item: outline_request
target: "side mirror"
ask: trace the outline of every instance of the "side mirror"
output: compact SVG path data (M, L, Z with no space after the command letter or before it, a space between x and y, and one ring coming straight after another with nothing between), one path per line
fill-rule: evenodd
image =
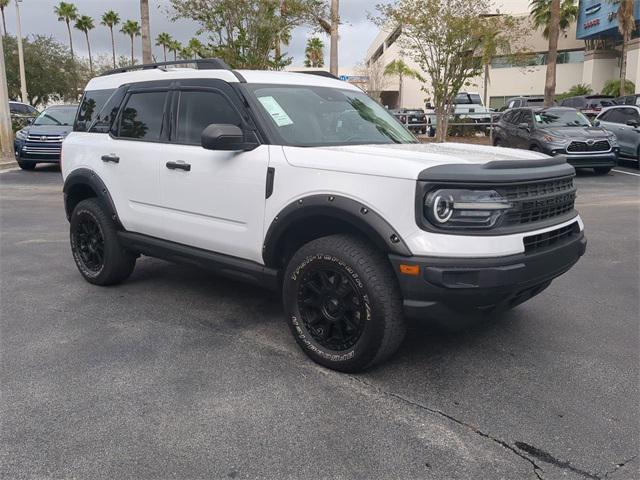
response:
M636 127L640 126L640 122L637 120L635 120L631 119L633 120L628 120L626 123L627 125L635 128Z
M204 129L201 136L201 144L203 148L211 150L232 151L247 151L255 149L258 145L257 142L245 141L244 132L238 126L229 124L211 124Z
M30 117L26 119L25 123L26 125L30 125L34 123L35 119L35 117Z
M593 122L593 126L598 127L600 127L600 122L599 120L596 120Z
M528 131L530 131L530 128L528 123L527 122L523 122L518 124L518 128L521 129Z

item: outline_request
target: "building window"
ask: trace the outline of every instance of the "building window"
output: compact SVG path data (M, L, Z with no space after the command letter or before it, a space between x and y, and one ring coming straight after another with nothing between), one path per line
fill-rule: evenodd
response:
M387 39L386 44L386 48L388 48L399 38L402 33L402 29L400 25Z
M370 63L375 63L382 55L384 51L383 45L381 45L373 54L370 61L372 62Z
M491 67L494 68L508 68L519 67L542 66L547 64L547 52L542 53L535 53L525 56L521 61L516 61L513 57L507 56L500 56L492 58ZM558 52L557 64L581 63L584 62L584 50L566 50Z

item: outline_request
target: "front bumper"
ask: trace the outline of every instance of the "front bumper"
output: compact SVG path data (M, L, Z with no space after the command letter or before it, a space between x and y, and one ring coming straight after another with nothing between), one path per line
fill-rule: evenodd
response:
M62 143L40 142L25 141L16 139L14 142L14 152L17 160L19 161L23 160L34 161L41 163L59 163L60 161Z
M546 288L552 280L570 269L586 251L586 239L583 232L576 229L575 233L552 246L539 249L532 252L493 258L474 258L404 257L393 254L389 256L399 281L403 299L405 314L409 317L417 318L429 316L440 316L472 310L497 310L510 308L531 298ZM419 275L413 276L400 273L400 264L419 266Z
M577 154L575 153L560 153L557 151L550 151L544 152L550 155L555 155L559 154L563 156L569 164L577 168L609 167L613 167L617 166L619 153L619 149L617 147L606 153L592 153L586 152Z

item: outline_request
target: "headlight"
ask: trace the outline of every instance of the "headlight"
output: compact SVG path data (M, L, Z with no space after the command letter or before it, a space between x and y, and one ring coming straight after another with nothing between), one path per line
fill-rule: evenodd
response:
M22 140L26 140L28 135L26 131L24 130L20 130L16 132L16 138Z
M426 194L424 205L424 215L431 224L438 228L451 229L462 229L466 228L483 229L493 228L512 205L495 190L440 189Z

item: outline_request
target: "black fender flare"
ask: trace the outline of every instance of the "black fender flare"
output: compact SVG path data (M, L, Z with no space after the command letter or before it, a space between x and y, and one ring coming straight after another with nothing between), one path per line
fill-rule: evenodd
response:
M351 198L329 194L319 194L301 198L291 203L281 210L271 223L265 236L263 247L263 259L266 266L277 264L277 252L280 241L292 224L307 217L318 216L331 217L348 223L365 234L371 241L388 253L392 253L403 256L410 256L411 252L405 242L397 231L379 214L366 205Z
M95 197L101 201L109 216L115 223L118 229L123 229L122 225L120 222L114 202L104 182L94 171L87 168L78 168L70 173L65 180L63 188L64 202L67 219L69 220L71 216L73 208L70 206L69 197L73 189L79 185L83 185L88 187L95 193Z

